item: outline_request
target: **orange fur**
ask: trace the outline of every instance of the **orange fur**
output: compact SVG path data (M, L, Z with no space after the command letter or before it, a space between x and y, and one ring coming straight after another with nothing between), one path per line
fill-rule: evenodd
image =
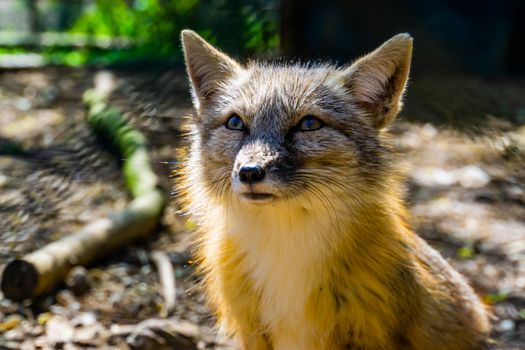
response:
M206 43L194 33L185 31L183 39L197 112L190 134L191 145L181 172L181 204L200 226L196 234L197 256L210 304L216 312L224 332L236 336L244 349L269 350L313 349L456 350L481 349L489 330L486 310L464 279L442 258L410 229L402 199L401 180L391 165L391 155L385 133L378 129L387 125L397 114L407 77L412 41L407 35L396 37L346 70L314 72L310 80L300 78L309 73L301 68L284 68L275 76L271 67L244 68ZM307 178L306 189L295 189L295 178L283 184L276 175L269 175L263 184L253 185L276 194L277 199L267 204L253 204L240 200L231 182L237 181L238 163L246 160L279 163L279 152L284 153L276 131L278 123L293 123L293 110L313 110L327 101L318 98L327 89L335 94L334 100L326 105L338 105L337 92L346 88L353 94L346 100L355 121L341 133L335 126L339 110L318 113L328 125L322 131L295 135L297 156L304 158L293 174ZM252 129L247 137L216 124L237 103L251 104L255 112L279 98L289 102L290 115L284 115L270 125L256 112L242 114L243 119ZM242 90L238 98L217 100L221 95L238 88ZM249 76L261 78L251 88ZM257 142L244 147L244 143L257 136ZM278 114L280 110L272 109L270 115Z

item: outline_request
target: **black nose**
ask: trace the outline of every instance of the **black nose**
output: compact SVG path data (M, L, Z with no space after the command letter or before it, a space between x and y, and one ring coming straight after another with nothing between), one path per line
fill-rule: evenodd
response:
M265 176L265 172L263 168L257 165L245 165L247 166L242 166L239 171L239 177L241 182L251 184L263 180Z

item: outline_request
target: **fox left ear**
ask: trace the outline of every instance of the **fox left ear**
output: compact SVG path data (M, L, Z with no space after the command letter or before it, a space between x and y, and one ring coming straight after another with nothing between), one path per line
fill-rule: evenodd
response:
M187 70L189 76L192 84L193 101L197 110L201 106L207 104L213 97L219 89L229 78L243 69L237 62L211 45L196 33L190 30L182 30L181 35L182 43Z
M402 104L402 99L410 69L413 41L409 34L398 34L387 41L373 52L363 57L341 72L339 78L342 78L344 84L348 89L355 101L372 119L373 126L379 129L385 127L393 121L401 108Z

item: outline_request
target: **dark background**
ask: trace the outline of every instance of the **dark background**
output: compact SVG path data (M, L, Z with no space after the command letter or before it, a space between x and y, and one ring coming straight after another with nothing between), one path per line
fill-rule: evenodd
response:
M416 76L431 73L456 73L473 74L484 77L522 77L525 72L525 28L523 17L525 10L525 2L518 0L458 0L428 0L424 1L412 0L386 1L377 0L359 1L344 0L316 1L284 0L282 6L281 18L282 48L284 55L292 57L334 59L340 62L347 62L348 58L361 55L364 50L370 50L394 33L409 32L415 39L415 52L413 70Z

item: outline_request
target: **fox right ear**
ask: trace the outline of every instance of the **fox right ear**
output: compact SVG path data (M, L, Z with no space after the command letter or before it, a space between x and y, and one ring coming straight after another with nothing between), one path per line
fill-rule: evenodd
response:
M410 68L413 41L409 34L398 34L387 41L376 50L358 60L348 68L342 71L341 78L344 84L354 98L356 103L361 106L368 115L375 127L380 129L388 125L396 116L402 105L402 97L404 93Z
M194 31L188 30L182 30L181 35L182 43L187 70L189 76L192 84L192 90L194 103L197 109L202 105L206 105L224 82L233 75L243 69L238 63L228 56L218 50L208 43Z

